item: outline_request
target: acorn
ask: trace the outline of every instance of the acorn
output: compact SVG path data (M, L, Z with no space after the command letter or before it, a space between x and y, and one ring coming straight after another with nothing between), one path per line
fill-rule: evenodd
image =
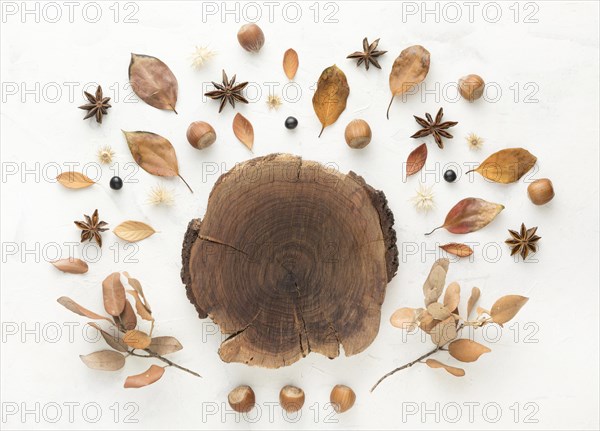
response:
M246 413L252 410L255 404L255 394L251 387L246 385L242 385L235 388L228 394L228 401L232 409L237 412L242 413Z
M547 203L553 199L555 195L552 182L548 178L543 178L535 181L530 184L527 189L528 195L531 201L536 205L543 205Z
M281 390L279 395L280 405L286 412L291 413L299 411L303 407L305 400L305 396L304 391L300 388L289 385L285 385Z
M347 126L345 130L345 138L346 142L351 148L356 149L361 149L365 147L370 143L372 135L370 127L367 122L361 119L355 119L350 122Z
M350 409L354 405L356 398L354 391L350 387L343 385L336 385L332 390L330 396L330 401L336 413L342 413Z
M264 34L260 27L253 23L248 24L244 24L238 32L237 37L240 44L246 51L258 53L264 44L265 40Z
M460 78L459 83L459 91L462 97L466 99L471 102L480 98L483 94L485 83L483 79L479 75L471 74Z
M190 144L197 149L202 149L206 148L211 145L216 141L216 133L213 127L209 124L205 122L201 121L195 121L190 124L187 130L187 139Z

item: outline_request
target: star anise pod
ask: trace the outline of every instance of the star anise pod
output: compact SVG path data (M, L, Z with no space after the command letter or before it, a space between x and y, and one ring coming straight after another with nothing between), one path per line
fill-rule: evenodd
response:
M458 122L441 122L443 115L443 108L440 108L434 121L429 113L425 113L426 119L415 116L414 117L417 123L423 128L411 136L411 138L421 138L432 134L439 148L445 148L441 137L450 138L454 136L445 130L458 124Z
M74 222L77 227L82 230L81 235L81 241L82 243L89 239L90 243L94 239L101 248L102 242L101 233L109 229L103 226L107 226L107 223L103 221L99 221L98 210L96 209L93 214L91 218L87 215L84 214L85 221L76 221Z
M537 241L542 238L536 235L537 227L526 229L525 225L522 223L519 233L513 230L508 230L512 238L505 241L511 248L511 257L518 253L525 261L530 252L535 253L537 250Z
M110 97L103 97L103 94L101 86L98 86L96 90L95 96L89 93L84 91L84 93L89 102L85 105L79 106L79 109L87 110L88 112L84 118L84 120L89 118L95 116L97 122L102 124L102 119L103 115L107 114L108 109L111 108L111 105L107 103L110 101Z
M347 58L352 59L358 59L357 66L359 66L364 62L366 70L369 70L370 63L371 64L380 69L382 69L378 62L376 58L386 53L388 51L380 51L376 50L380 39L376 39L373 43L369 44L366 36L363 40L363 51L357 51L347 56Z
M209 97L212 99L220 99L221 101L219 109L219 114L222 110L228 101L234 109L235 107L235 101L248 104L248 100L242 95L242 91L248 84L248 82L244 82L235 84L236 76L235 74L229 82L227 75L223 69L222 74L222 84L219 84L213 81L212 83L216 90L205 93L205 96Z

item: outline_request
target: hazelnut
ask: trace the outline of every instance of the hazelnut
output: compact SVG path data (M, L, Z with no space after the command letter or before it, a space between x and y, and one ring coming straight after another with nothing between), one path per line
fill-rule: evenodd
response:
M242 413L246 413L252 410L255 404L255 394L251 387L246 385L242 385L237 387L231 391L228 395L228 401L230 405L234 411Z
M252 23L250 24L244 24L238 32L237 37L240 44L246 51L253 52L257 52L261 49L264 44L265 40L264 33L258 25Z
M547 203L553 199L555 195L552 182L549 179L545 178L543 179L539 179L533 182L529 185L527 189L528 195L531 201L536 205L543 205Z
M342 413L350 409L354 405L356 398L354 391L350 387L343 385L336 385L332 390L330 396L330 401L336 413Z
M216 133L213 127L209 124L205 122L201 121L195 121L190 124L187 130L187 139L192 146L197 149L202 149L206 148L211 145L216 141Z
M297 387L289 385L285 385L280 391L279 398L281 406L286 412L291 413L298 411L302 408L305 401L305 395L303 390Z
M345 139L347 144L352 148L357 149L361 149L365 147L370 143L372 135L370 127L367 122L361 119L355 119L350 122L347 126L345 130Z
M464 77L460 78L459 83L459 91L462 97L466 99L471 102L478 99L482 96L484 90L485 84L484 80L478 75L471 74Z

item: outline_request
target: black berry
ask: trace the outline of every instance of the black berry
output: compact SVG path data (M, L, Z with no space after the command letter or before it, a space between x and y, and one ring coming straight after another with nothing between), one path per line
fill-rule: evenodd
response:
M444 177L445 181L452 183L453 182L457 179L457 174L452 170L448 170L444 173Z
M123 182L121 178L117 176L115 176L111 178L110 183L110 188L114 190L119 190L122 188L123 184Z
M288 129L294 129L296 128L298 124L298 120L294 117L290 116L285 121L285 127Z

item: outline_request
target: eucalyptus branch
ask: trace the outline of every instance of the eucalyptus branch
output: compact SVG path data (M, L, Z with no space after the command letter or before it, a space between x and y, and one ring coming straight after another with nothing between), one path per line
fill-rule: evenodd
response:
M139 354L135 352L135 349L131 349L133 350L128 351L129 354L136 357L151 358L155 358L165 363L169 366L172 366L181 370L189 373L197 377L203 377L195 372L189 369L179 365L164 357L156 353L149 349L144 349L144 351L149 354L145 355Z

